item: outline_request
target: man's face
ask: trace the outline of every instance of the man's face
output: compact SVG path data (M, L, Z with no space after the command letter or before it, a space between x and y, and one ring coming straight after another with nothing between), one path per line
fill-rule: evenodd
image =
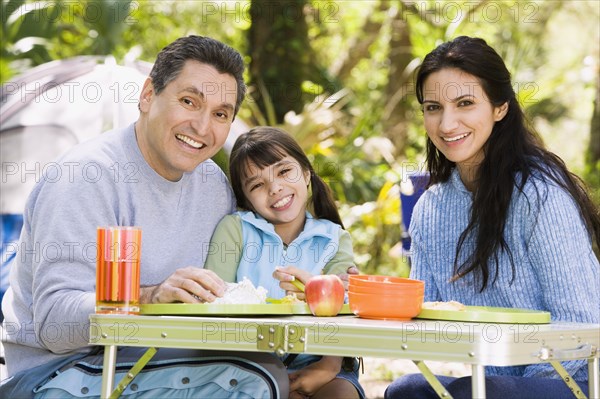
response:
M136 127L137 140L144 158L155 171L167 180L178 181L184 173L193 171L198 165L216 154L225 142L233 120L237 94L236 80L232 75L219 73L213 66L190 60L186 62L176 79L168 83L164 89L157 95L150 79L145 82L140 101L141 118Z

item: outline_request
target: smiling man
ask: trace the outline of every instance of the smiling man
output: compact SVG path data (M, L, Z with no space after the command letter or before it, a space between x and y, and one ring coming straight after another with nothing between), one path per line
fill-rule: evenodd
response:
M223 216L235 210L234 197L225 175L210 158L222 147L245 94L243 59L238 52L220 42L204 37L190 36L176 40L161 51L142 89L139 103L140 115L136 123L126 128L111 131L79 145L56 162L65 170L60 179L40 180L27 201L19 250L11 270L10 287L3 300L5 352L10 379L0 386L0 397L82 397L99 395L102 358L97 347L89 346L89 315L95 312L96 230L97 226L137 226L142 228L141 303L211 301L225 292L225 283L213 272L202 268L207 254L198 248L207 248L214 229ZM138 375L124 394L160 397L221 397L231 395L254 397L287 396L287 373L274 357L253 359L272 373L267 373L245 354L226 354L230 360L220 360L224 355L212 352L160 349L153 359L154 365ZM123 348L118 355L118 363L138 360L144 348ZM273 376L279 377L283 385L273 384ZM173 386L172 381L188 381Z
M176 79L163 89L159 90L150 78L146 81L142 90L140 108L142 114L136 128L138 144L144 157L155 171L167 180L178 181L185 172L191 172L202 162L216 154L225 142L236 111L236 80L232 75L220 72L213 66L196 61L187 61Z

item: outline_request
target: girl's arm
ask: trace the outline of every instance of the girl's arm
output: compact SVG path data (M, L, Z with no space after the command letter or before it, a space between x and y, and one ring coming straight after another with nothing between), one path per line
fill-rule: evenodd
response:
M201 249L207 251L207 257L205 263L204 268L213 271L226 282L236 282L237 271L243 251L241 218L237 215L233 214L226 216L220 221L215 230L208 248Z
M348 273L348 269L355 267L353 255L352 239L348 231L341 229L339 239L338 250L331 260L326 264L323 270L323 274L333 274L342 275Z

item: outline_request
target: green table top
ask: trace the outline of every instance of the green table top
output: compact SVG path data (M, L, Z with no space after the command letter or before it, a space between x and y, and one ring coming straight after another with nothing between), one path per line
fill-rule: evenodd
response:
M549 312L525 309L511 308L476 306L467 306L465 310L443 310L423 309L416 318L423 319L473 322L496 323L529 324L546 324L551 322L551 316Z
M305 303L267 304L253 304L249 305L243 304L221 304L201 303L195 304L173 303L167 304L151 304L141 305L140 310L140 314L145 315L176 315L199 316L214 316L218 315L229 316L275 315L311 315L310 309ZM352 314L347 303L342 308L340 314Z

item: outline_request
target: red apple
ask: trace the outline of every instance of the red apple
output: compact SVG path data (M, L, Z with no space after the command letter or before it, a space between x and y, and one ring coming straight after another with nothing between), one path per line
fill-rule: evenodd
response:
M311 278L305 285L305 294L307 303L311 311L314 316L335 316L340 312L344 302L345 291L343 283L337 275L319 275Z

